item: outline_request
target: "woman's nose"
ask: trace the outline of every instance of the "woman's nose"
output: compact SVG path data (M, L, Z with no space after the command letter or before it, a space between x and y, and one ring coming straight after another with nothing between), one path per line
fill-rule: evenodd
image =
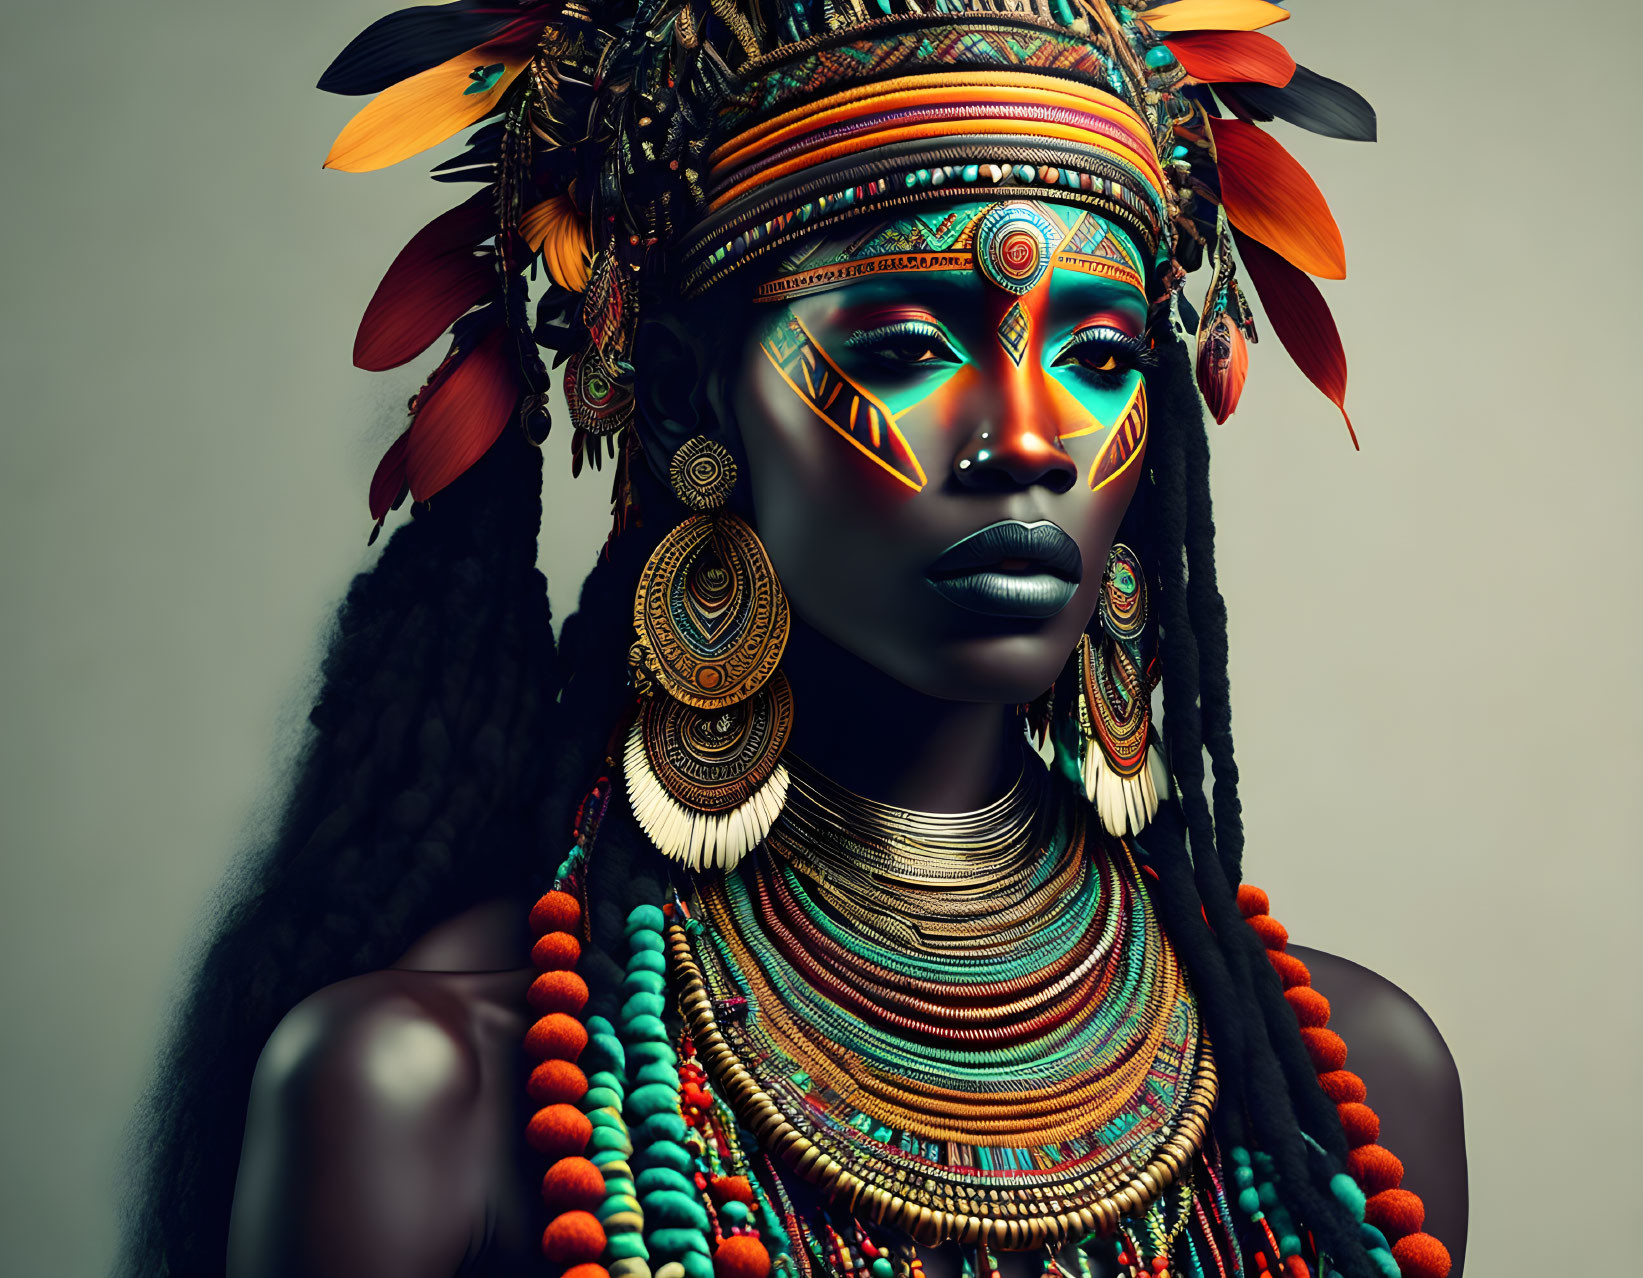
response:
M980 491L1003 491L1042 485L1058 494L1068 492L1078 477L1078 466L1060 444L1052 420L1035 414L1031 419L1006 418L1003 422L984 423L975 427L954 461L953 473L962 486Z

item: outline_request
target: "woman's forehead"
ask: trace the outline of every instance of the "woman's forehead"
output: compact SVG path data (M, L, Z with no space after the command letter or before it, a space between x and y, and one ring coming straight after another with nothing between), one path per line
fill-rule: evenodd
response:
M1011 200L955 203L941 208L913 210L894 218L852 222L808 239L784 257L755 293L756 300L769 302L790 299L867 280L931 276L990 284L1009 293L1025 294L1037 288L1052 272L1089 276L1145 297L1147 269L1143 255L1128 232L1086 208L1054 201Z

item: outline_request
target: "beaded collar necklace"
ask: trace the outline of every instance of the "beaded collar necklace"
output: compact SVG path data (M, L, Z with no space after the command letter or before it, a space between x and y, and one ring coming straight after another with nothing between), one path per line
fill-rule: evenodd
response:
M980 812L948 816L886 809L798 767L789 806L763 849L730 874L701 877L680 891L665 942L689 1036L715 1090L767 1153L814 1186L825 1203L932 1244L952 1240L1010 1249L1038 1248L1111 1230L1120 1219L1142 1216L1172 1182L1195 1182L1216 1085L1213 1066L1186 978L1153 913L1128 846L1095 838L1078 795L1031 760L1007 796Z

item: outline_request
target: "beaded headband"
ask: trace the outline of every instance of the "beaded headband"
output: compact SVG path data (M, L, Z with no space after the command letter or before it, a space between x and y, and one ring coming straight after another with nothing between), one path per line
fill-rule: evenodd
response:
M850 88L766 121L715 150L707 184L707 218L684 239L682 286L687 295L702 291L772 250L852 218L952 200L974 186L1002 195L1047 197L1085 205L1121 224L1150 254L1161 244L1168 221L1166 182L1145 124L1137 113L1118 97L1091 86L1013 71L933 72Z
M1197 337L1197 381L1217 422L1231 415L1244 382L1254 327L1237 264L1259 292L1273 329L1301 370L1344 411L1346 363L1332 318L1310 277L1343 278L1345 249L1324 198L1299 164L1257 124L1276 117L1331 137L1373 139L1374 111L1352 90L1298 66L1262 29L1290 16L1267 0L1176 0L1128 8L1094 0L459 0L401 10L371 25L333 62L319 86L337 93L378 95L342 130L325 165L354 172L386 167L479 124L461 155L435 167L437 181L481 183L482 191L425 227L398 255L365 312L353 353L360 368L397 368L450 332L450 349L411 404L411 424L379 464L369 499L377 523L406 496L425 501L469 468L512 421L540 444L548 432L549 361L561 370L572 424L572 471L629 453L634 347L643 301L663 293L698 295L780 247L849 219L951 200L1041 198L1083 205L1125 229L1150 258L1149 293ZM1201 263L1212 268L1201 306L1188 301L1181 285ZM618 471L618 520L626 503Z

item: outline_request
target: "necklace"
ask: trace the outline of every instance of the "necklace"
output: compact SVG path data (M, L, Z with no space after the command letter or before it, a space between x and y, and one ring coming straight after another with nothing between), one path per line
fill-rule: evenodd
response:
M953 1240L1015 1250L1080 1238L1143 1214L1198 1156L1215 1096L1215 1073L1191 991L1152 910L1128 846L1094 836L1076 794L1029 759L1008 793L972 814L928 814L882 805L851 793L795 760L787 808L762 849L730 874L700 878L681 891L665 939L689 1035L713 1087L767 1154L814 1186L829 1205L930 1244Z

